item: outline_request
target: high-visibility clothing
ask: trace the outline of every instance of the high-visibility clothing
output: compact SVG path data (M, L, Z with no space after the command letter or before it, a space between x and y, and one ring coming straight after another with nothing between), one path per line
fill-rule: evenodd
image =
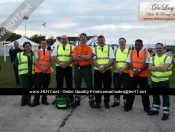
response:
M151 76L152 81L156 82L169 80L169 78L172 73L171 68L172 68L172 64L168 67L167 71L161 72L163 71L151 71L152 75ZM164 66L164 65L167 59L168 61L168 59L172 60L172 58L171 57L164 54L159 58L157 55L151 58L151 59L153 63L153 66Z
M27 55L24 55L24 52L19 52L17 55L19 64L18 62L18 71L19 75L26 74L28 73L28 59ZM34 56L32 56L33 63L32 68L32 74L34 74Z
M112 49L112 48L106 45L103 47L103 52L100 47L100 46L95 47L96 60L100 67L102 67L106 66L106 65L109 61L110 60L109 55L109 54ZM99 68L98 69L95 65L94 70L98 70Z
M127 62L126 61L129 51L129 49L125 48L123 51L123 53L120 48L116 50L114 54L115 56L115 62L118 68L121 69L127 66ZM129 70L125 70L124 73L129 73ZM118 70L114 69L114 72L117 73L118 73Z
M60 44L58 45L57 46L57 57L60 63L65 63L69 61L71 57L72 50L72 46L70 44L66 44L65 49L64 51L63 46L64 45ZM68 66L72 67L72 63L68 65ZM56 63L56 66L60 66L61 65Z
M38 57L37 61L41 68L43 69L47 67L51 62L51 51L47 50L45 51L45 55L43 54L43 50L42 52L40 49L34 53L38 55ZM35 72L37 73L41 73L42 72L35 64ZM47 74L50 74L51 72L51 67L49 67L46 71Z
M134 68L138 69L143 67L144 66L146 62L146 58L148 57L148 51L144 50L143 49L139 55L139 58L137 55L137 51L135 50L131 50L130 53L131 60L131 64L133 67ZM148 68L146 68L146 69L140 72L138 76L143 77L149 76L148 75ZM134 73L133 69L130 69L130 74L129 72L130 76L132 76L134 75Z

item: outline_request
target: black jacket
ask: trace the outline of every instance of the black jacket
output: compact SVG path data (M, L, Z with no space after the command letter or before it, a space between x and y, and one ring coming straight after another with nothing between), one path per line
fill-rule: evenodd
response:
M11 57L10 55L11 60L11 64L13 61L14 63L17 55L17 53L18 53L23 51L24 50L17 48L19 49L13 49L11 52Z

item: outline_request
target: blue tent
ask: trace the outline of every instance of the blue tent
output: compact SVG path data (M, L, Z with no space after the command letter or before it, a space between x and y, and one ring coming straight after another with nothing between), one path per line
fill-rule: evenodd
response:
M76 46L80 44L79 40L78 42L77 40L74 44L74 46Z
M96 47L98 45L97 42L93 41L95 40L90 39L87 43L89 46Z

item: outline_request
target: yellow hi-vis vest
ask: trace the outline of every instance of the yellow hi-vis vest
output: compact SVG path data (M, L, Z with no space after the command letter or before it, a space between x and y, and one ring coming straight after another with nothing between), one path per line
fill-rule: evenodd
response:
M163 72L161 71L151 71L152 75L151 76L152 81L157 82L169 80L169 78L172 73L171 69L172 67L172 63L168 68L168 70ZM172 61L171 57L164 54L163 54L160 59L157 55L152 57L151 60L152 58L153 66L164 66L165 63L167 59L171 59Z
M115 62L118 68L120 69L126 67L127 65L126 59L127 59L129 51L129 49L125 48L123 52L122 52L120 48L116 50L114 54L115 56ZM113 69L114 73L118 73L118 72L115 68L114 71ZM125 70L124 73L129 73L129 70Z
M110 60L109 55L109 54L112 49L112 48L106 45L103 47L103 52L100 47L100 46L95 47L96 60L100 67L104 67L109 61ZM99 70L95 65L94 70ZM110 66L109 69L111 68Z
M71 59L72 46L70 44L66 44L65 49L66 50L63 50L63 46L64 45L60 44L58 45L57 46L57 57L60 63L67 63L65 62L69 61L70 57ZM68 65L68 66L72 67L72 63ZM56 63L56 66L60 66L61 65Z
M26 74L28 73L28 59L27 55L24 55L24 52L19 52L17 55L19 64L18 62L18 71L19 75ZM34 71L34 56L32 56L33 63L32 68L32 74L36 73Z

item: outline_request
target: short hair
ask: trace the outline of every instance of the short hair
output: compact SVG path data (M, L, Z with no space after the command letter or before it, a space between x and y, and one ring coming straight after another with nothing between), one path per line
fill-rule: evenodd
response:
M118 41L120 41L122 38L125 42L126 44L126 39L121 37L121 39L120 37Z
M20 44L16 41L15 40L14 44L16 43Z
M47 50L51 50L51 46L48 45Z
M140 42L143 46L143 41L141 39L137 39L137 40L134 41L136 42Z
M154 46L161 45L163 47L164 47L162 43L158 43Z
M39 42L41 43L42 41L46 41L47 43L47 40L43 39Z
M29 42L24 42L23 47L24 49L25 45L29 44L31 47L31 43Z
M97 39L104 38L104 39L106 38L102 35L99 35Z
M86 36L86 40L87 39L87 35L85 33L81 33L80 36L81 38L82 35Z

